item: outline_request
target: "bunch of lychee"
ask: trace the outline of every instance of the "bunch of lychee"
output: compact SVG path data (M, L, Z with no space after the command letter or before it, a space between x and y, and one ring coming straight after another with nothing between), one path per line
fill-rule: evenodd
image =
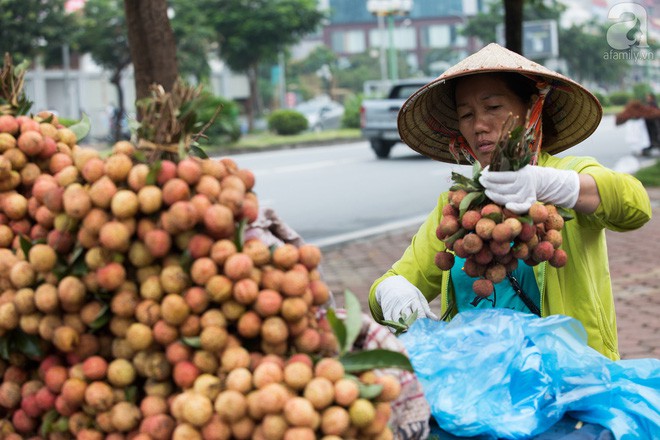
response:
M319 307L327 302L331 293L319 274L320 250L312 245L285 245L272 249L258 239L242 240L241 230L259 215L254 175L227 157L220 160L192 158L145 163L131 142L118 142L106 159L93 149L80 147L72 131L60 126L54 116L43 114L34 118L0 115L0 357L0 438L80 438L186 439L251 438L392 438L387 423L391 400L399 388L393 379L371 379L368 373L348 385L337 359L337 341L327 321L319 318ZM369 382L382 384L381 395L366 398L354 390ZM323 372L325 364L332 365L332 378Z
M477 278L473 283L473 289L478 297L488 297L494 292L494 285L502 281L517 268L519 259L532 266L546 261L555 268L563 267L567 261L567 254L562 248L562 231L565 219L552 204L534 203L526 214L518 215L492 202L469 207L461 215L460 206L467 193L463 188L449 192L449 203L443 207L441 220L436 230L437 237L445 243L446 249L436 254L435 263L441 270L449 270L454 266L455 255L466 260L462 268L468 276Z

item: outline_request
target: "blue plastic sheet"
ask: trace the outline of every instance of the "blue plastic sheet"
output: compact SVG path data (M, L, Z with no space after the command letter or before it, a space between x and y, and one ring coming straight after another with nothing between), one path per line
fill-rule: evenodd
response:
M597 424L610 429L616 439L660 439L660 359L645 359L612 361L586 345L586 333L578 320L559 315L542 318L506 309L464 311L448 322L419 319L400 338L405 346L417 376L422 384L434 418L445 431L461 437L480 436L511 439L528 438L546 431L566 414L586 422Z

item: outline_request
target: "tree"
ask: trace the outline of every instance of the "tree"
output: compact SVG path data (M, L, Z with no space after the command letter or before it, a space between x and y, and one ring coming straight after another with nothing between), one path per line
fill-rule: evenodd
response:
M128 48L128 38L122 0L88 0L85 5L81 19L80 31L76 36L81 52L89 52L96 63L110 72L110 82L115 86L117 94L117 108L113 116L113 139L118 140L121 134L121 122L125 112L124 95L121 85L122 76L125 68L131 64L131 57Z
M508 3L508 0L505 2L496 2L490 3L488 12L478 14L469 20L463 31L463 35L476 37L483 42L493 42L497 40L496 35L496 30L497 26L505 21L505 14L504 3ZM550 19L558 20L567 7L557 0L544 1L542 0L527 0L523 5L520 26L522 26L522 21L526 21ZM518 25L512 24L510 29ZM509 19L515 19L510 14Z
M173 13L171 24L177 47L177 62L180 73L183 77L192 78L198 83L206 82L210 76L210 69L207 57L215 40L215 32L209 21L208 12L200 8L197 0L171 0L170 2Z
M523 0L504 0L504 6L505 12L504 16L505 28L505 37L506 47L510 50L520 54L522 54L523 50L522 29L523 25Z
M560 32L559 37L559 47L560 57L565 60L573 76L579 82L587 80L600 84L605 84L618 82L630 68L628 61L621 59L605 59L603 54L607 53L610 49L604 36L608 30L606 24L591 23L583 26L573 26Z
M161 85L165 91L170 91L178 77L178 69L176 59L176 46L174 36L167 13L167 0L125 0L124 2L130 52L134 68L136 95L137 100L150 96L149 88L153 84Z
M68 29L71 29L70 22L64 10L64 0L0 0L0 56L6 52L11 54L14 62L17 63L25 59L33 59L44 52L48 46L59 50L68 37Z
M250 94L247 104L248 128L252 129L254 125L254 113L258 90L258 69L260 64L268 62L274 63L279 53L297 42L304 36L317 28L324 16L318 9L316 0L204 0L205 8L211 16L210 21L214 24L219 40L219 55L234 72L244 72L248 76Z

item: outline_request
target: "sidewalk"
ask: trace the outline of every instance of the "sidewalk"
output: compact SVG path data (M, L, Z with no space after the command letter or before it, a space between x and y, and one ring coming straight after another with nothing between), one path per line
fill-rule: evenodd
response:
M660 188L652 188L648 190L653 208L653 218L640 230L623 233L607 231L609 261L619 330L619 346L622 358L660 358L660 263ZM322 264L323 276L341 305L343 292L348 289L359 297L364 311L368 311L367 298L372 282L383 274L403 254L418 226L413 226L324 248Z

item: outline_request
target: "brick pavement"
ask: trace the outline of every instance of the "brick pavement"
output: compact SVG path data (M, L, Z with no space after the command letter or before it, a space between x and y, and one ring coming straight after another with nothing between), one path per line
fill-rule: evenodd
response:
M607 231L608 250L619 332L619 346L622 358L660 358L660 273L660 188L650 188L648 192L653 205L653 218L640 230L623 233ZM383 274L402 254L416 230L416 226L356 240L346 243L323 248L322 270L324 278L335 295L340 306L343 302L342 295L346 288L357 295L365 311L369 310L366 302L371 283Z

